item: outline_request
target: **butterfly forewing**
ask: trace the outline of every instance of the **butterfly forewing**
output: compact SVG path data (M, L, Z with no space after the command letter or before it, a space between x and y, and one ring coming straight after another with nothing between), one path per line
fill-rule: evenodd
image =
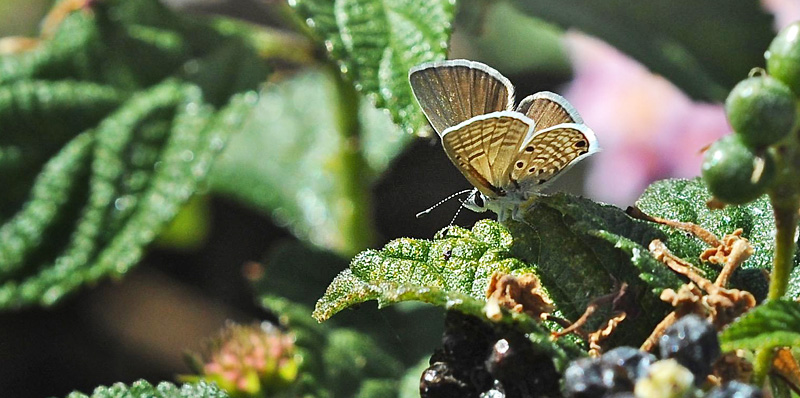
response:
M517 157L520 146L533 127L533 121L523 115L513 112L505 111L492 113L475 117L446 130L442 136L443 147L453 162L472 184L476 186L483 194L491 198L501 195L499 188L508 186L508 174L504 172L509 168L510 163Z
M418 65L409 72L409 80L414 94L429 122L440 135L447 129L476 116L509 109L514 106L513 87L508 80L495 70L483 64L464 60L449 60Z
M536 122L534 132L546 129L561 124L568 123L583 124L582 119L576 110L562 97L554 93L545 91L534 94L527 97L517 106L517 111L524 114Z
M565 170L583 158L599 150L594 133L587 126L580 124L563 124L537 132L521 147L514 161L505 172L524 190L530 189L536 191L535 187L542 185L552 180Z

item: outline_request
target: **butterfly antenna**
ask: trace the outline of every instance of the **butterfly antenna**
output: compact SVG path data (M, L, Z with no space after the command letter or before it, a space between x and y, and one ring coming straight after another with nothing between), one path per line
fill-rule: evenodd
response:
M470 191L470 195L463 201L461 201L461 204L455 213L450 222L447 227L449 227L453 225L457 217L465 206L465 203L471 199L477 192L477 190L473 189L471 190ZM463 193L464 191L460 192Z
M455 197L474 190L475 189L466 189L452 194L445 198L441 200L432 206L425 210L416 214L416 218L420 218L425 215L431 212L432 210ZM463 201L462 204L463 207Z

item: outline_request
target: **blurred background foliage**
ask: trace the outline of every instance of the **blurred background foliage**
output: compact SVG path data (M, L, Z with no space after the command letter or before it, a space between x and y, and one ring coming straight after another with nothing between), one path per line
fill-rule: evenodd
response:
M0 313L0 357L4 358L0 395L20 397L62 396L75 389L87 392L98 385L144 379L157 382L188 371L181 358L184 350L197 348L229 319L245 322L275 317L262 307L261 297L278 294L310 308L353 254L400 236L428 238L449 222L458 203L450 202L420 220L413 215L468 184L443 154L437 139L415 137L391 122L419 128L419 116L408 112L408 99L387 96L371 71L353 71L364 64L322 23L303 13L304 6L326 2L302 1L294 11L280 0L167 0L163 3L181 15L224 15L262 26L237 45L258 49L248 58L228 41L214 49L213 38L196 32L217 32L219 37L236 36L239 26L213 22L197 31L185 26L162 38L193 38L191 57L169 53L147 69L133 53L122 53L116 68L167 73L163 63L183 64L179 78L201 86L204 100L194 99L191 91L168 104L177 104L148 128L158 146L160 130L188 107L223 107L233 93L261 87L260 97L232 134L205 183L165 229L135 269L128 270L140 257L134 256L112 274L126 276L120 282L89 278L95 285L47 308L31 307ZM504 1L462 0L456 6L447 58L469 58L492 65L512 80L520 97L545 89L565 94L596 132L605 151L575 168L553 188L624 206L631 204L651 181L668 177L689 177L699 175L700 149L729 130L719 101L753 67L763 65L762 53L777 28L800 17L800 10L792 0L624 2L521 0ZM337 315L330 327L346 327L366 334L406 368L428 356L439 341L443 320L438 310L406 303L378 312L371 303ZM52 2L47 0L0 0L0 36L35 36ZM67 141L49 142L36 169L0 170L4 185L0 218L5 224L25 199L39 167ZM2 297L5 307L56 302L66 291L54 292L50 300L39 290L13 290L7 282ZM144 76L147 84L101 81L120 91L96 94L112 108L129 99L132 90L144 92L163 77ZM455 223L467 226L488 215L463 212ZM14 282L41 270L29 269L5 276ZM353 90L351 78L369 94L365 97ZM329 64L323 39L338 62ZM45 250L35 263L58 256ZM374 103L392 105L392 112L375 108ZM118 53L121 48L111 43L107 50Z

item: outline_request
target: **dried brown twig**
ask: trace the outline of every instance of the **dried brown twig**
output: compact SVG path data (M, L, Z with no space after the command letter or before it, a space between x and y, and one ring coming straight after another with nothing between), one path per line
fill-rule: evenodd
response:
M755 306L755 299L750 292L727 288L730 278L736 269L754 252L748 240L742 237L742 230L738 229L721 240L709 231L696 224L667 220L649 216L632 206L626 212L633 217L665 225L691 233L712 247L701 253L700 260L723 266L714 283L707 279L690 263L672 254L664 243L657 239L650 242L649 249L654 258L662 262L675 272L686 277L690 282L682 286L677 292L672 289L666 289L662 292L661 299L671 304L675 309L660 322L640 348L649 352L654 348L659 338L669 326L682 316L692 313L705 317L719 330L737 317Z

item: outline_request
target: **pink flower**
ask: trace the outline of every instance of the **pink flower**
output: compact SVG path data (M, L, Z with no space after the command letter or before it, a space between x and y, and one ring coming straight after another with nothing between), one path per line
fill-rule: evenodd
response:
M588 195L598 200L624 206L632 204L649 184L655 180L672 177L693 177L699 175L702 158L702 149L730 130L721 104L696 103L664 78L651 73L644 67L604 42L576 32L569 32L566 37L576 76L565 92L565 96L579 111L587 124L595 131L603 151L593 156L586 185Z
M764 8L775 15L775 27L777 31L788 25L800 19L800 1L794 0L761 0L761 3Z

